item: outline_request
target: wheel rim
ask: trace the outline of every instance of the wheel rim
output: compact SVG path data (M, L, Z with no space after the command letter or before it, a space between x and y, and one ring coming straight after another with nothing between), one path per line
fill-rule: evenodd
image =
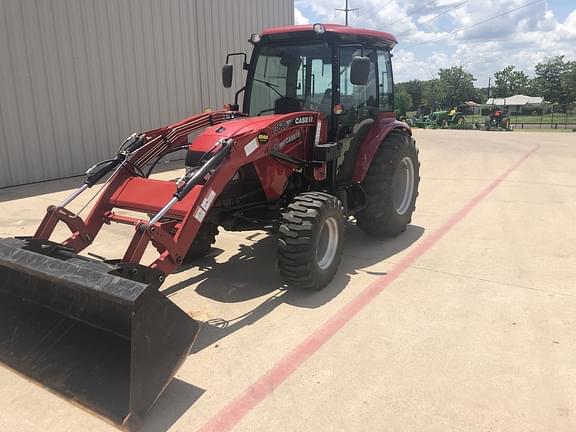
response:
M408 157L404 157L400 162L394 181L394 204L396 212L400 215L404 214L409 210L413 196L414 182L414 166L412 160Z
M337 251L339 240L339 236L338 223L334 218L330 217L324 221L320 229L316 252L316 258L318 267L323 270L327 269L332 263Z

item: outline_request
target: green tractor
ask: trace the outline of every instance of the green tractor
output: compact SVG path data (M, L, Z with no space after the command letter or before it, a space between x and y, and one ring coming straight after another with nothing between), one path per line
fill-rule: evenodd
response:
M409 124L419 128L429 128L433 129L444 128L462 128L465 126L466 122L464 115L460 112L453 108L454 109L433 112L428 115L419 118L417 117L410 119Z

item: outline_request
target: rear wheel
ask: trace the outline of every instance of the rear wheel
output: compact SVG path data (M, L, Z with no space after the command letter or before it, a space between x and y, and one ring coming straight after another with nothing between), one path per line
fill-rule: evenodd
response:
M289 286L309 290L319 290L323 288L332 280L341 259L344 240L344 214L341 202L334 196L320 192L308 192L297 195L283 214L278 237L278 264L280 272Z
M358 226L368 234L380 237L393 237L404 231L410 222L418 193L419 175L420 164L418 158L418 152L414 140L406 134L392 133L379 147L373 159L365 179L362 184L367 197L367 207L356 215Z

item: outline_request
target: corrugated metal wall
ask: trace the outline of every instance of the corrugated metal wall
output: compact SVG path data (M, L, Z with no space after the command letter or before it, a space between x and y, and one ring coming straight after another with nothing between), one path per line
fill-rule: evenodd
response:
M124 138L132 132L149 129L173 122L209 107L217 108L232 100L234 91L221 86L221 68L227 52L249 50L247 40L251 33L267 27L293 23L293 0L0 0L0 187L81 174L96 161L110 157ZM235 72L235 89L240 88L244 76L238 66Z

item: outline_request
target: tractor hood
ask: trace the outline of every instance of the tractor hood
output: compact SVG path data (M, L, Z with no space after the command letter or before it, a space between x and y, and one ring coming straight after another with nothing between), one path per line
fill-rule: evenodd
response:
M326 122L323 114L316 112L296 112L297 113L271 115L254 117L241 117L213 126L206 128L190 145L190 151L206 152L213 148L216 143L221 139L232 138L236 141L242 143L256 138L260 144L266 144L269 140L273 143L279 140L285 140L291 135L284 132L295 131L303 126L309 126L317 123L319 119L321 123L321 134L320 138L325 140L326 134Z

